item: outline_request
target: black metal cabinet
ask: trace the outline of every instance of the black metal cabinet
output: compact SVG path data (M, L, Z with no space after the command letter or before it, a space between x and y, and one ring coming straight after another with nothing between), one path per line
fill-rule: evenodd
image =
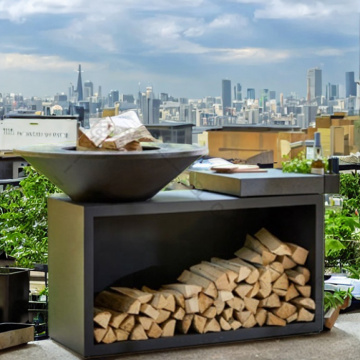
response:
M49 281L51 288L51 299L49 303L49 331L50 337L86 357L203 345L317 332L323 330L323 236L324 202L322 194L240 198L197 190L160 192L153 198L144 202L113 204L86 204L74 203L66 197L55 196L49 199ZM252 234L264 227L282 240L295 243L308 249L309 253L306 265L311 271L312 296L316 303L315 320L308 323L292 323L284 327L271 327L267 326L216 333L177 335L173 337L135 341L118 342L111 344L95 344L93 337L93 310L95 294L116 282L123 286L140 287L144 285L155 288L163 284L174 282L183 270L203 260L208 260L214 256L229 259L242 246L246 233Z

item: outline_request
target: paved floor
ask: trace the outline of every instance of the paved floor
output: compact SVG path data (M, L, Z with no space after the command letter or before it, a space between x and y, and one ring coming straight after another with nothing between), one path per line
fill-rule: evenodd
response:
M341 314L332 330L316 334L277 339L246 342L228 345L209 346L205 347L133 355L102 358L108 360L170 360L257 360L333 360L356 360L360 358L360 311ZM0 352L0 360L75 360L83 359L52 340L42 340L33 342L8 350Z

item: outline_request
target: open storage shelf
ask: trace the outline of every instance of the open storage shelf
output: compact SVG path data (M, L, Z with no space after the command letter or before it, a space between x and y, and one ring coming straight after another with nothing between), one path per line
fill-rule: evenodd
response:
M49 199L49 279L51 285L51 300L49 304L49 336L85 357L139 352L282 336L318 332L323 329L323 233L324 203L322 194L240 198L197 190L160 192L153 198L145 202L114 204L85 204L72 202L68 197L56 196ZM316 302L315 320L308 323L293 323L283 327L266 326L216 333L177 335L167 338L118 342L111 344L95 344L93 337L93 311L95 294L114 284L140 288L144 285L155 288L167 283L173 283L185 268L215 256L227 259L232 258L235 251L242 247L246 233L253 234L264 226L281 240L295 243L310 250L306 265L311 272L312 297Z

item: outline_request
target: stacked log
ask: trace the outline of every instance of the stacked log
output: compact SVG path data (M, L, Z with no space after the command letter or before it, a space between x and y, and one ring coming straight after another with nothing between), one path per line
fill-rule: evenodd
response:
M177 333L182 334L193 332L201 334L211 332L228 331L257 326L284 326L293 322L310 322L314 320L315 301L311 298L310 271L305 266L308 254L307 250L295 244L281 241L266 229L262 228L252 236L247 234L243 247L236 251L232 259L223 259L215 257L192 266L181 273L176 282L164 285L159 289L151 289L145 286L140 289L135 289L124 287L112 287L99 293L95 298L94 319L94 338L97 343L111 343L116 341L135 340L173 336Z

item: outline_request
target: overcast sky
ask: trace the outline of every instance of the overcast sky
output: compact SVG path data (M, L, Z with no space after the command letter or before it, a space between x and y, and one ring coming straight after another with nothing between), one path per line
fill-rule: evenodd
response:
M329 82L344 87L346 71L355 71L355 78L359 79L359 0L139 0L0 0L0 93L10 92L21 93L25 96L51 96L63 92L67 93L71 82L76 85L78 63L83 67L82 79L93 81L95 90L101 85L104 96L112 89L125 94L136 94L139 88L143 90L152 85L155 93L165 92L177 97L201 98L207 96L219 96L221 92L221 79L230 79L233 85L240 82L245 96L247 88L255 88L257 97L261 88L266 88L287 94L293 91L302 96L306 96L306 73L309 68L318 67L322 69L324 86Z

